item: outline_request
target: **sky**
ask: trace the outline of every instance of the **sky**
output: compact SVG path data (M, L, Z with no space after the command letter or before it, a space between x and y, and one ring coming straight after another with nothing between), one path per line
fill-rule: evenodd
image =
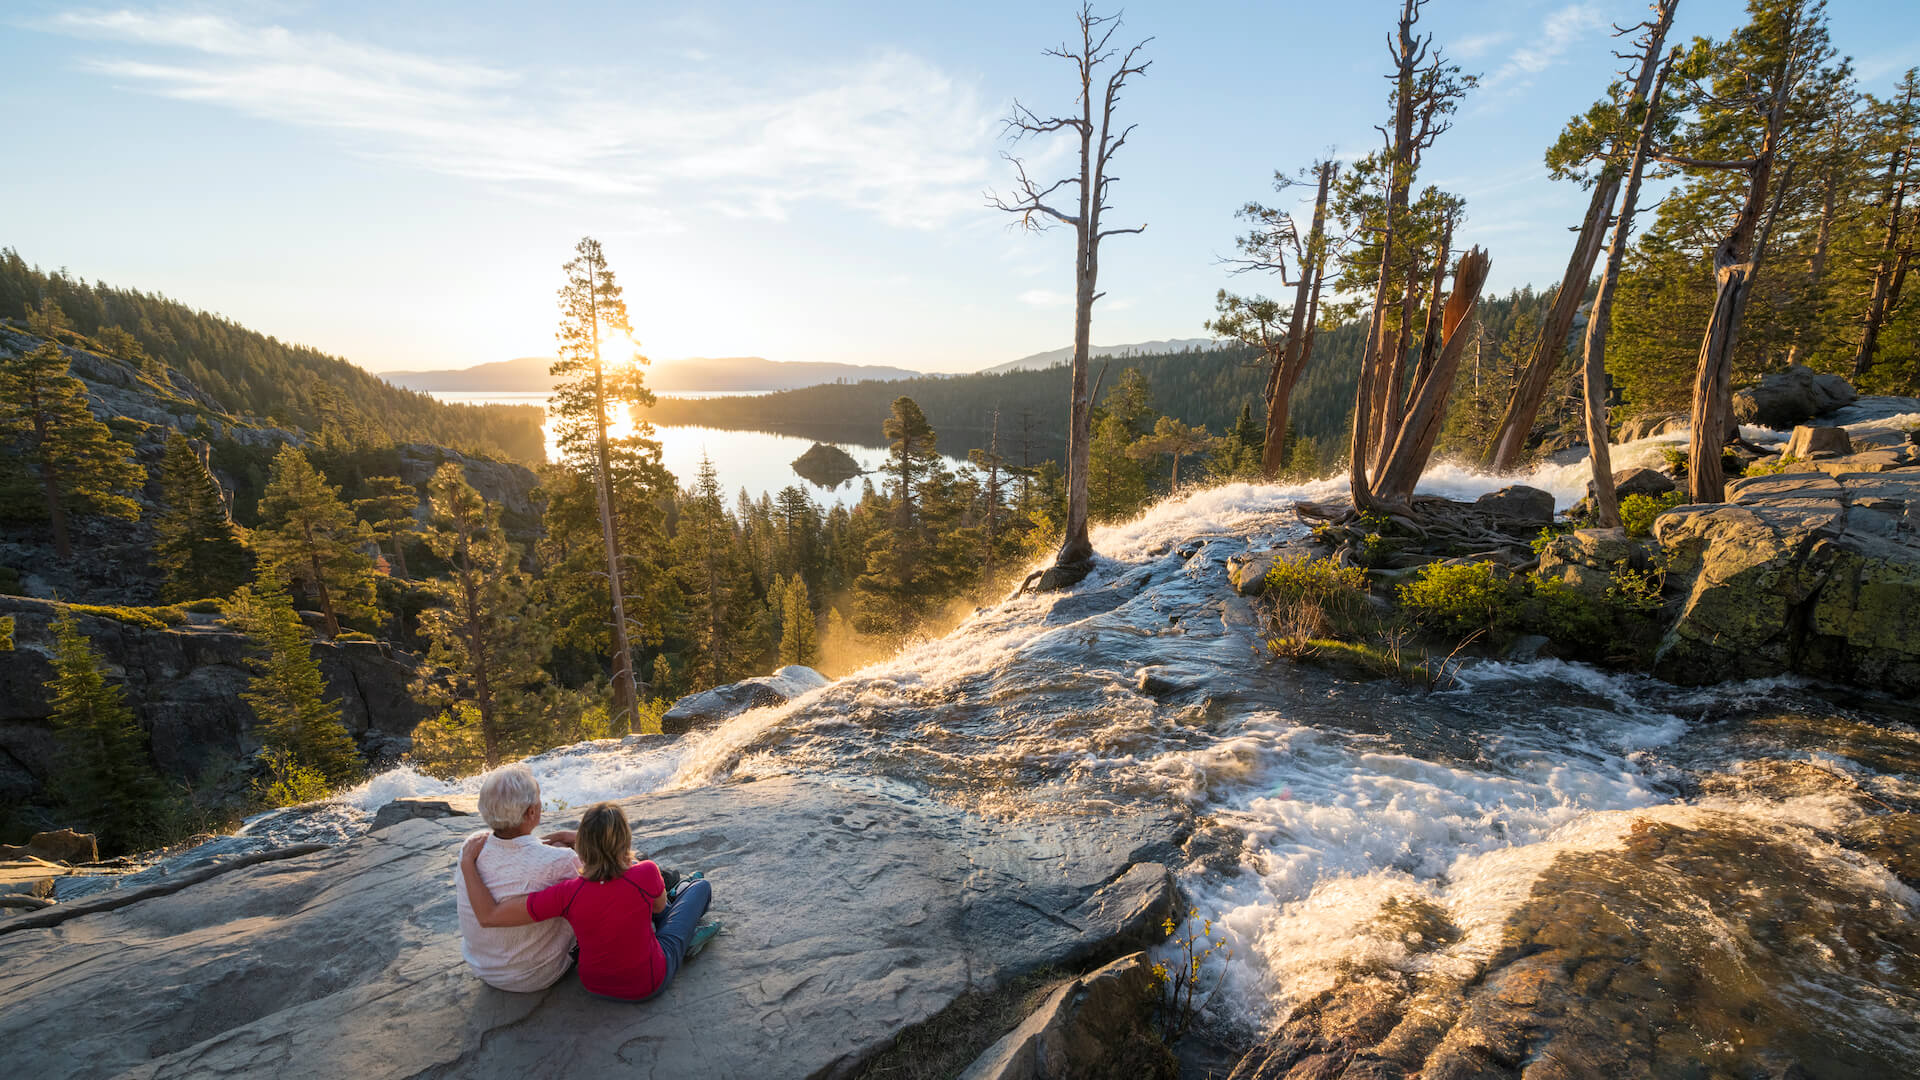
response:
M1002 123L1015 99L1045 115L1073 109L1072 69L1043 52L1072 33L1074 5L1062 2L772 4L275 2L92 6L8 0L0 5L0 110L7 118L0 183L0 242L42 267L164 295L377 370L448 368L552 352L560 269L580 236L599 238L625 291L637 340L652 358L745 355L965 372L1071 342L1071 232L1024 233L987 206L987 192L1011 189L1010 149L1042 177L1073 166L1066 143L1007 144ZM1217 290L1274 291L1279 285L1230 273L1239 205L1271 196L1271 179L1329 152L1353 158L1378 145L1393 0L1242 3L1154 0L1127 5L1117 41L1146 40L1151 69L1127 89L1121 113L1138 126L1117 162L1109 224L1148 228L1103 244L1095 343L1204 336ZM1457 242L1489 248L1492 292L1558 281L1586 194L1546 176L1541 154L1569 117L1601 95L1618 66L1610 27L1644 17L1642 0L1432 0L1420 27L1481 83L1426 161L1423 178L1468 199ZM1920 5L1907 0L1836 0L1831 13L1833 44L1852 58L1864 89L1884 92L1920 54ZM1724 0L1682 0L1673 40L1723 35L1742 21L1742 5Z

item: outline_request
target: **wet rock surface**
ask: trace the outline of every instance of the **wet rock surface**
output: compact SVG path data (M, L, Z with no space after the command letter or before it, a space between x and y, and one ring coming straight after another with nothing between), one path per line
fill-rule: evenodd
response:
M1915 1075L1920 1068L1920 930L1907 892L1887 877L1903 863L1898 838L1914 835L1917 805L1901 775L1920 776L1920 744L1900 732L1843 723L1841 740L1806 717L1780 713L1707 735L1738 768L1707 778L1704 796L1776 799L1783 815L1771 824L1705 806L1668 808L1635 821L1609 849L1562 855L1544 870L1479 972L1423 960L1460 937L1444 911L1413 902L1381 917L1405 949L1401 956L1349 969L1339 984L1304 1001L1233 1073L1234 1080L1383 1080L1387 1078L1744 1078L1850 1080ZM1746 760L1756 746L1782 743L1818 746L1845 763L1892 771L1866 786L1849 769L1790 759ZM1848 805L1856 818L1837 832L1797 820L1807 800ZM1861 883L1881 899L1862 904Z
M451 885L457 841L480 825L476 818L415 819L320 853L236 870L167 895L47 928L0 932L0 1036L12 1067L38 1077L270 1074L280 1077L527 1077L564 1069L585 1074L771 1078L844 1076L903 1027L925 1020L969 988L989 986L1047 964L1100 963L1141 946L1142 927L1166 912L1173 886L1163 865L1183 833L1176 816L1141 812L996 825L897 789L780 778L627 800L639 847L679 868L705 870L715 887L714 912L729 928L657 1000L639 1005L593 999L571 974L547 992L514 995L483 986L462 964Z
M662 716L662 732L669 734L682 734L699 727L710 726L750 710L783 704L800 695L827 685L829 681L812 668L790 664L771 675L748 679L682 697Z

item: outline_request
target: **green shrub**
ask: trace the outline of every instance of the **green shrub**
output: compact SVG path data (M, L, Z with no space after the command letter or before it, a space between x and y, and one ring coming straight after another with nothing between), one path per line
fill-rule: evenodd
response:
M1743 475L1749 477L1775 475L1795 471L1803 471L1797 467L1806 464L1802 459L1784 454L1780 457L1770 461L1756 461L1748 466Z
M335 636L334 640L338 642L372 642L377 640L372 634L359 631L343 631Z
M1277 560L1265 577L1265 595L1276 600L1308 598L1320 601L1324 606L1346 610L1362 610L1366 605L1366 572L1358 567L1342 566L1329 559L1302 558Z
M1615 615L1602 600L1559 577L1539 577L1532 577L1533 596L1537 604L1528 629L1554 641L1572 646L1584 654L1604 650L1610 638Z
M1689 454L1687 449L1679 446L1663 446L1659 450L1668 473L1676 477L1683 477L1687 475L1689 468Z
M1684 504L1689 496L1685 491L1676 490L1657 496L1638 494L1629 495L1620 501L1620 513L1622 524L1630 536L1643 537L1650 536L1653 523L1658 516L1675 507Z
M1500 629L1516 622L1523 589L1501 568L1490 562L1456 564L1429 564L1420 568L1414 580L1399 587L1400 604L1417 623L1428 630L1462 634Z
M187 609L182 605L143 607L120 605L65 604L65 608L75 613L107 619L148 630L162 630L187 623Z

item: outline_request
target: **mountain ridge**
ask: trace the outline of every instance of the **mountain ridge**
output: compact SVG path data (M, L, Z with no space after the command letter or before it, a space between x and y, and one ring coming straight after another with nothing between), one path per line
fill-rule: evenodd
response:
M896 367L825 362L772 361L761 357L696 357L650 364L647 383L653 390L669 393L683 391L778 390L837 382L886 381L921 377L924 373ZM460 392L545 392L554 384L547 368L554 362L552 357L522 357L459 369L381 372L378 376L399 387L419 391Z

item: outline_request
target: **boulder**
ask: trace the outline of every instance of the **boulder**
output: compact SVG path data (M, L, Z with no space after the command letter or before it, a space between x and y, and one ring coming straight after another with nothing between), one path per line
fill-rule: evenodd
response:
M1781 456L1809 460L1821 455L1831 456L1851 454L1853 449L1847 430L1841 427L1818 427L1801 425L1795 426Z
M378 832L405 821L418 819L433 820L449 817L478 815L477 796L450 795L449 796L405 797L388 802L377 811L368 829L369 833Z
M27 853L49 861L70 864L85 864L99 861L97 838L92 834L79 833L69 828L33 834L26 846Z
M1643 567L1647 561L1644 545L1630 537L1622 527L1581 529L1553 537L1541 552L1537 573L1541 578L1558 580L1597 597L1605 594L1611 586L1613 571L1622 564L1635 568Z
M960 1074L959 1080L1077 1080L1084 1077L1153 1075L1147 1063L1155 1057L1165 1062L1169 1053L1147 1029L1147 1013L1157 988L1149 959L1144 952L1133 953L1056 989L1021 1025L994 1044Z
M1260 595L1265 589L1267 574L1271 571L1278 554L1272 550L1239 552L1227 558L1226 565L1229 583L1237 594L1244 596Z
M1136 933L1171 908L1172 880L1158 860L1177 854L1186 818L1168 810L1108 810L1099 815L990 822L903 787L886 790L814 776L786 776L624 800L646 851L677 866L705 870L726 930L659 998L638 1006L590 997L572 973L542 993L506 993L483 985L463 964L451 881L460 838L483 825L475 818L416 819L320 852L243 867L123 907L10 931L0 920L0 1037L12 1073L51 1080L91 1076L270 1075L277 1079L548 1076L559 1062L578 1075L789 1078L845 1078L907 1027L926 1021L971 991L992 991L1040 967L1104 963L1143 947Z
M682 734L697 727L710 726L749 710L783 704L796 697L825 685L830 681L810 667L791 665L780 669L773 674L725 685L680 698L662 716L662 731L669 734Z
M1650 468L1634 467L1613 473L1612 477L1617 499L1623 499L1631 495L1659 496L1675 490L1675 482L1662 472ZM1592 499L1595 495L1593 482L1589 481L1587 487L1587 498Z
M1474 502L1477 509L1514 522L1543 525L1552 523L1555 511L1555 502L1552 494L1543 490L1523 485L1514 485L1481 496Z
M1849 382L1840 376L1817 373L1803 365L1795 364L1781 372L1764 376L1756 386L1738 391L1733 395L1734 416L1741 422L1782 430L1853 403L1858 396Z
M1793 672L1904 694L1920 693L1920 486L1920 474L1895 472L1874 474L1785 474L1742 480L1729 485L1730 503L1682 508L1657 519L1653 531L1672 559L1669 584L1685 591L1684 607L1659 647L1655 672L1670 681L1691 684Z
M1618 441L1624 443L1652 437L1687 427L1690 419L1684 414L1669 414L1667 415L1646 415L1632 418L1622 422L1620 426Z

